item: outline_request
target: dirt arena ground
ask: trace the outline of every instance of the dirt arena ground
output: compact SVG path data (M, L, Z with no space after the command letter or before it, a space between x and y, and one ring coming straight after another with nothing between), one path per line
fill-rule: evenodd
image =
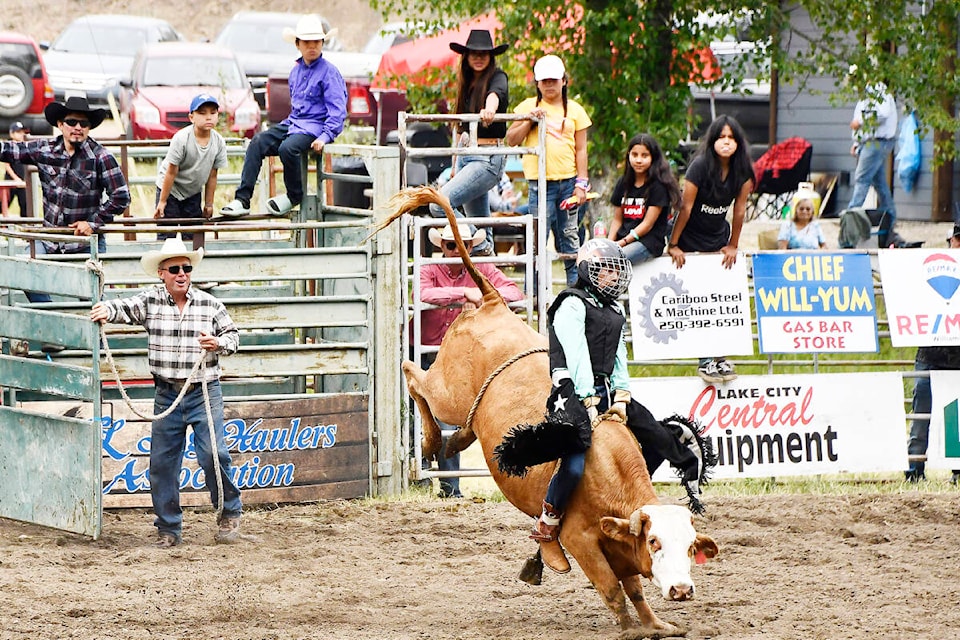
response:
M152 516L142 511L108 511L101 540L96 541L0 519L0 639L140 639L144 638L409 640L570 639L621 637L613 618L578 568L563 577L547 573L537 588L517 581L516 574L534 544L526 538L530 520L506 502L422 499L334 502L249 511L244 518L244 531L254 538L233 546L214 546L211 512L187 514L184 545L169 551L151 548ZM939 639L960 637L960 589L958 585L960 501L955 490L942 493L863 494L851 496L778 495L712 498L698 529L717 539L721 556L694 569L698 598L686 603L668 603L648 586L652 608L664 619L686 627L690 639Z

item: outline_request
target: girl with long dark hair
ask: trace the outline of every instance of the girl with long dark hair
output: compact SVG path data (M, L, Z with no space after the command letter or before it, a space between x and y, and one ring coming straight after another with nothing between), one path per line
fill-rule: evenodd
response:
M491 34L486 30L472 30L465 44L451 43L450 48L461 55L457 97L455 103L456 113L477 113L481 117L477 132L477 146L500 146L506 133L506 122L493 122L495 114L505 113L508 105L508 79L505 73L497 67L495 58L509 47L505 44L494 46ZM488 217L490 213L488 192L500 182L506 161L506 154L493 155L457 156L452 177L440 189L459 217ZM474 255L489 255L493 253L492 232L487 228L487 240L474 249ZM454 131L456 144L463 147L468 141L468 127L461 123ZM445 212L437 205L431 203L430 210L433 217L443 217Z
M668 253L677 267L682 268L685 262L685 252L722 252L722 265L728 269L735 265L748 196L753 187L754 173L747 138L740 124L732 116L720 115L713 121L701 139L700 146L685 175L680 212L677 217L668 246ZM736 376L733 365L724 358L701 358L698 373L706 382L714 383L734 380ZM733 206L733 222L731 226L725 218Z
M679 204L680 198L679 186L657 141L649 133L639 133L628 142L624 172L614 188L610 201L615 209L608 236L619 244L628 260L634 265L662 255L665 245L670 211Z

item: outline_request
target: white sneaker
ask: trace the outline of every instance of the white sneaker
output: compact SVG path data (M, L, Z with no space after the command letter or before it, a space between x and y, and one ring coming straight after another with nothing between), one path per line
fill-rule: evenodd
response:
M245 206L242 202L235 198L221 209L221 215L229 217L238 217L247 215L250 213L249 206Z
M269 199L267 202L267 208L270 215L277 216L282 216L290 212L294 207L286 193Z

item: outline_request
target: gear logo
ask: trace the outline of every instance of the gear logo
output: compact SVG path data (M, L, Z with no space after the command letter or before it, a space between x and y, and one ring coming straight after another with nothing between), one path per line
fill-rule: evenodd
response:
M640 325L644 330L645 336L660 344L665 344L678 338L677 329L661 330L658 319L661 315L657 302L660 292L665 289L671 290L676 297L689 293L684 288L681 281L673 274L661 273L651 279L649 285L644 285L642 295L639 300L640 306ZM690 308L690 304L679 305L680 310Z

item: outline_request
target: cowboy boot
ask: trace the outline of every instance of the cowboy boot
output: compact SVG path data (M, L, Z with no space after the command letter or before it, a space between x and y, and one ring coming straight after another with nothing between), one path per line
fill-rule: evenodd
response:
M556 573L563 574L569 572L571 567L558 540L562 513L556 511L554 507L544 501L542 513L530 534L530 538L539 542L541 554L544 564Z

